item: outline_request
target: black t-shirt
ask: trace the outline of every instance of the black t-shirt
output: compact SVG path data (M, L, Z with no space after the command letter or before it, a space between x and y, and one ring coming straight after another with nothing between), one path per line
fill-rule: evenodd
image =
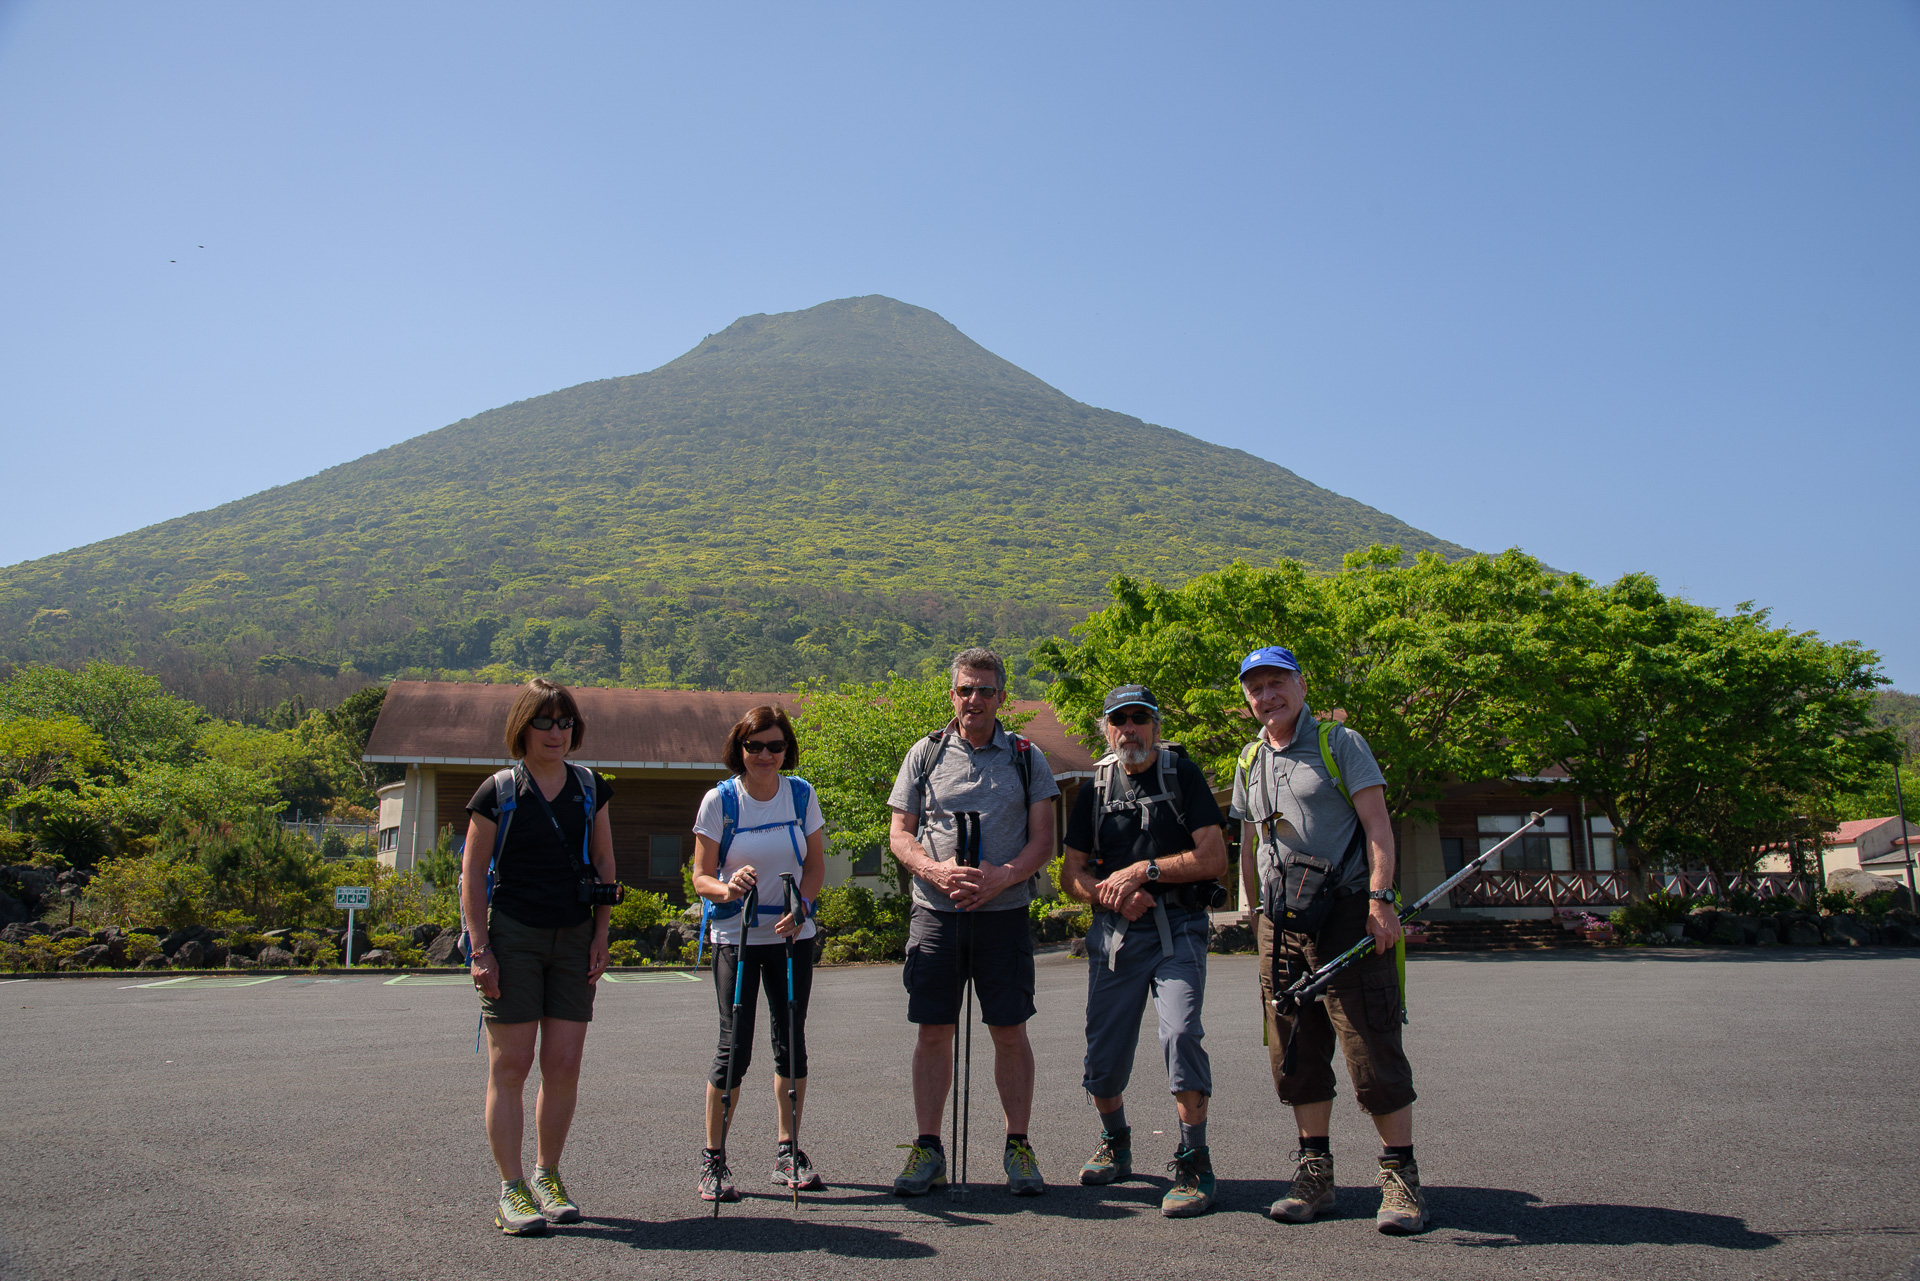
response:
M577 769L569 765L566 786L545 808L531 789L531 780L516 791L516 805L496 871L493 907L529 929L573 928L591 918L592 906L578 902L578 880L590 870L581 859L586 825L583 794ZM468 812L498 823L497 795L492 777L487 778L466 806ZM613 792L611 780L595 774L595 809L605 809Z
M1137 805L1107 813L1102 817L1097 851L1093 840L1097 787L1091 778L1082 785L1066 830L1064 844L1094 856L1089 866L1099 880L1125 866L1154 857L1168 857L1194 848L1193 832L1223 823L1223 816L1201 769L1191 761L1176 755L1174 786L1179 795L1179 811L1170 800L1151 804L1147 841L1140 841L1140 811ZM1156 795L1160 791L1159 764L1156 758L1139 774L1120 773L1113 800L1132 799ZM1150 882L1143 887L1151 894L1165 893L1176 886ZM1183 825L1178 813L1184 813L1186 821Z

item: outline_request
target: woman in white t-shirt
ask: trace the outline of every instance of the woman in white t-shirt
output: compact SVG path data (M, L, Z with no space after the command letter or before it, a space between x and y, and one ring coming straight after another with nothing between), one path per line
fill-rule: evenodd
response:
M706 1144L698 1187L703 1201L738 1200L725 1157L726 1133L750 1059L759 990L765 989L774 1057L779 1146L771 1180L782 1187L809 1190L824 1186L796 1142L798 1112L803 1111L806 1080L805 1022L810 992L814 937L813 908L825 876L823 818L813 789L803 779L781 775L797 763L798 743L786 712L775 705L754 706L730 731L723 759L735 775L704 795L695 823L694 890L712 905L707 918L720 1016L719 1043L706 1091ZM738 1039L731 1024L737 967L744 964ZM786 911L784 874L793 877L801 902L794 912ZM757 888L755 920L745 922L744 899ZM789 957L793 1000L788 1008ZM742 924L750 927L742 949Z

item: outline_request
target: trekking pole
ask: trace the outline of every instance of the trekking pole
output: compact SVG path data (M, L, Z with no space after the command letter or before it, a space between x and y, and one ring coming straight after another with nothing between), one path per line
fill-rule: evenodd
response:
M723 1113L720 1151L723 1170L735 1084L735 1066L738 1056L744 972L744 951L752 923L757 920L757 886L748 890L742 904L741 938L735 952L736 968L734 992L730 1015L728 1060L725 1078L727 1085L723 1092ZM712 1217L717 1219L720 1201L717 1188ZM720 946L716 944L717 959Z
M789 1171L793 1208L798 1209L800 1187L797 1174L800 1151L798 1136L800 1116L795 1073L798 1063L799 1051L794 979L794 947L798 931L797 927L795 933L786 938L786 987L789 1028L788 1051L789 1058L788 1095L792 1141L792 1166ZM801 909L802 900L792 873L783 873L785 914L791 917Z
M962 951L964 1006L964 1070L957 1083L960 1093L955 1118L959 1136L956 1171L959 1180L953 1187L954 1199L966 1199L968 1193L970 1131L971 1059L971 1039L974 985L972 979L974 930L972 909L962 912L958 925L963 942L958 950ZM959 825L959 846L955 857L960 866L977 868L980 864L981 832L981 814L977 812L961 812L956 815Z
M1276 1014L1283 1018L1290 1017L1311 1001L1322 999L1336 974L1374 950L1375 942L1370 932L1350 948L1281 991L1277 990L1273 1002ZM1430 892L1397 915L1402 925L1412 920L1434 902L1481 868L1485 863L1534 826L1541 824L1549 813L1534 812L1521 827L1472 860ZM1275 956L1279 953L1279 926L1275 925Z

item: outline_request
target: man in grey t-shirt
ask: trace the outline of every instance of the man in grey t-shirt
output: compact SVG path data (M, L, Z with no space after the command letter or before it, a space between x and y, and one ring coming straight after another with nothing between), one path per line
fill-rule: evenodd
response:
M946 1096L952 1082L952 1056L964 982L971 980L995 1049L995 1073L1008 1130L1004 1163L1012 1193L1031 1196L1045 1189L1027 1135L1035 1066L1024 1023L1034 1014L1033 944L1026 908L1032 897L1030 881L1054 854L1054 800L1060 792L1041 751L1000 726L996 714L1006 700L1005 664L992 650L977 647L958 654L951 667L952 723L912 747L900 768L892 793L891 852L913 876L913 900L903 981L909 992L908 1020L920 1026L911 1067L918 1134L894 1193L914 1196L946 1183L946 1158L939 1135ZM958 857L967 828L978 822L978 867L963 866Z
M1372 1118L1383 1144L1379 1173L1382 1197L1376 1225L1387 1234L1422 1231L1427 1219L1412 1147L1413 1077L1401 1043L1402 999L1393 949L1402 933L1395 907L1395 849L1392 824L1385 802L1385 778L1364 738L1342 725L1319 722L1308 708L1300 666L1290 650L1274 645L1249 653L1241 665L1241 689L1263 733L1241 753L1236 769L1232 814L1260 829L1258 854L1243 857L1242 882L1250 902L1264 905L1255 929L1272 1075L1280 1100L1292 1108L1300 1139L1292 1188L1268 1210L1278 1222L1305 1222L1334 1207L1334 1180L1328 1133L1335 1083L1331 1060L1336 1041L1343 1050L1358 1103ZM1370 934L1376 948L1334 980L1323 1001L1309 1003L1292 1017L1280 1018L1273 1005L1274 989L1341 954Z

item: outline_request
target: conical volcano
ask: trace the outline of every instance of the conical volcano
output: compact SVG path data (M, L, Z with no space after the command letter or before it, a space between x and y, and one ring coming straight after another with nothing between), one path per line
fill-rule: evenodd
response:
M1289 556L1331 569L1345 552L1376 542L1458 556L1463 550L1251 455L1075 401L975 343L934 312L875 295L777 315L748 315L652 372L588 383L492 410L296 482L100 543L0 570L0 656L69 662L96 655L143 662L201 697L262 698L323 682L392 675L556 673L570 679L773 688L809 676L862 678L917 667L958 640L1028 641L1096 605L1118 572L1175 582L1238 558L1261 564Z

